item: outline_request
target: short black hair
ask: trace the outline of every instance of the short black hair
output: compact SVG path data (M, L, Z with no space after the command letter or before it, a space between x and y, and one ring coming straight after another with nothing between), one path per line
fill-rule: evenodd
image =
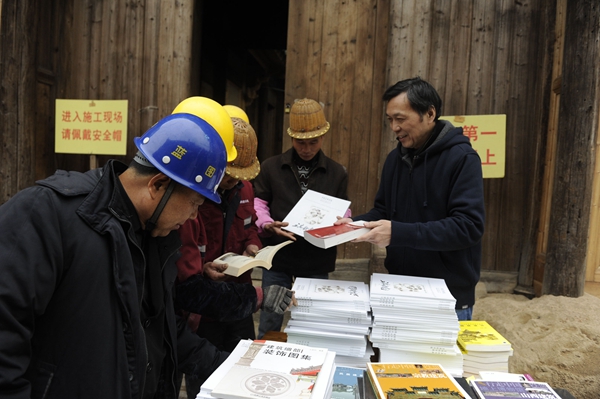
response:
M151 167L145 166L139 163L138 163L135 159L130 162L129 167L130 168L134 170L138 175L146 176L149 175L154 175L162 172L160 170L154 167Z
M389 101L393 98L403 93L407 93L407 98L411 107L422 116L428 111L430 107L434 108L436 112L435 120L437 121L441 113L442 105L442 101L438 93L432 85L419 77L415 77L399 81L395 84L389 87L384 93L382 97L383 101Z

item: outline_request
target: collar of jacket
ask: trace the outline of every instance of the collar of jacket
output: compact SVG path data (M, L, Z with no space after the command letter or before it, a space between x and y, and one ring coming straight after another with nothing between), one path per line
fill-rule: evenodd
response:
M295 150L293 147L288 150L282 154L282 165L287 165L285 166L293 167L293 157ZM314 157L318 157L318 161L316 165L315 164L315 169L321 168L327 170L326 158L321 149Z

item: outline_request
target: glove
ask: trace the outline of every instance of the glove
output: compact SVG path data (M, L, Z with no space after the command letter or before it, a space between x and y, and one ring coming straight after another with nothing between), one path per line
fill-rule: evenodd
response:
M263 289L263 301L261 309L268 312L279 314L283 314L288 308L292 302L293 295L293 291L281 286L273 285L267 287Z

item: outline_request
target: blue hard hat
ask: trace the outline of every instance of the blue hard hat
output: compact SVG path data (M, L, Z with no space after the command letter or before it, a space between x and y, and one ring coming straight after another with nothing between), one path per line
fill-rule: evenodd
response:
M179 113L167 116L159 121L140 137L135 137L134 142L138 149L151 164L167 176L179 183L199 193L214 202L220 203L220 197L216 191L224 175L227 162L227 154L225 146L220 136L212 126L204 120L192 114Z

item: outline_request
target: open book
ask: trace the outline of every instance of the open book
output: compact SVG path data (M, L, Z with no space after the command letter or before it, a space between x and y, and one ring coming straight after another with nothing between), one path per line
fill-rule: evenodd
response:
M292 243L292 240L288 240L277 245L271 246L267 246L259 250L254 257L246 256L230 252L223 254L212 262L220 264L228 264L227 268L223 273L231 276L238 277L248 270L255 267L262 267L266 269L270 269L272 264L272 260L278 250L287 245Z

